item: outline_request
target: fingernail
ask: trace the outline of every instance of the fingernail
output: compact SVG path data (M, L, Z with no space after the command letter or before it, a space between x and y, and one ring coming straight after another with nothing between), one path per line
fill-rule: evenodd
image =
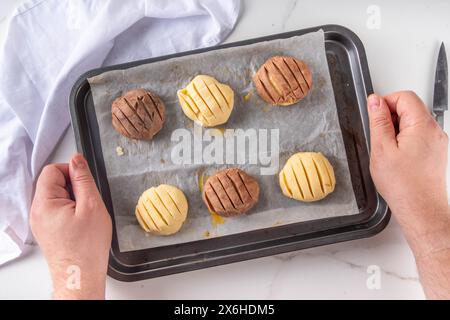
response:
M377 95L373 94L368 97L368 105L369 109L373 111L377 109L380 105L380 99Z
M86 162L84 158L81 154L77 154L72 158L72 162L75 169L84 169L86 166Z

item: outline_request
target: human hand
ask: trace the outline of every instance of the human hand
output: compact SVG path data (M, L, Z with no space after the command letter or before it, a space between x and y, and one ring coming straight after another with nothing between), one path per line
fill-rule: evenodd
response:
M372 94L368 99L371 139L371 159L370 168L375 185L382 196L386 199L394 214L407 233L424 233L426 227L430 226L431 208L435 210L439 221L448 217L448 207L446 185L446 174L448 139L446 135L431 115L427 108L417 95L412 92L398 92L382 98ZM394 130L398 124L399 134ZM428 212L424 216L423 212Z
M368 98L371 142L371 154L370 169L376 187L388 204L402 228L409 243L414 252L426 293L430 297L450 297L450 274L448 266L450 262L450 215L446 187L446 177L448 138L431 115L427 108L417 95L412 92L398 92L384 97L372 95Z
M100 196L86 161L82 155L75 155L68 164L55 164L47 165L43 170L37 182L35 196L31 207L30 218L31 228L36 239L41 248L49 266L54 288L54 298L61 299L104 299L107 267L112 234L112 225L110 217ZM75 200L70 199L69 188L72 188Z

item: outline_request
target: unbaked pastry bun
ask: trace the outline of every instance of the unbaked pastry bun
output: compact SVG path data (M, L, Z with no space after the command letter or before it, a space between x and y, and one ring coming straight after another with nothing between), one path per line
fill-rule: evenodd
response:
M274 56L269 59L262 65L254 76L253 81L260 97L267 102L273 105L285 106L294 104L306 97L312 86L312 75L310 69L304 61L288 56Z
M260 189L257 180L239 168L231 168L219 171L207 180L203 188L202 198L210 211L226 217L241 215L249 211L258 202Z
M309 202L321 200L334 191L336 182L333 168L327 159L321 153L311 152L299 152L290 157L279 174L279 181L283 194L289 197L300 201Z
M177 94L183 111L187 117L204 127L211 127L226 123L228 120L233 109L234 101L234 94L232 89L227 85L221 83L211 76L203 75L198 75L189 83L187 87L178 91Z
M188 203L186 197L180 189L170 185L162 184L157 187L153 187L145 191L140 197L135 211L136 217L140 225L146 232L150 232L159 235L169 235L178 232L186 219L188 210Z

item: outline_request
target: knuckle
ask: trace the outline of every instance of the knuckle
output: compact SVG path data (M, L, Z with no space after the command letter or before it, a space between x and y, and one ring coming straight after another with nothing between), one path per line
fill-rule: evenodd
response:
M372 121L372 127L375 128L384 128L389 127L390 124L389 121L385 115L381 115L381 116L374 117Z
M407 90L403 91L403 93L404 95L416 98L418 97L415 91L410 90Z
M416 130L424 134L430 138L435 135L437 131L436 128L434 121L431 117L422 117L424 118L420 119L413 123Z
M441 142L448 143L448 136L446 132L442 129L434 118L430 116L428 120L425 125L427 127L434 138Z
M400 96L404 99L408 101L420 100L419 96L417 95L415 91L409 90L405 90L400 92Z
M448 134L442 130L441 130L439 134L439 140L445 143L446 144L448 144L449 141Z
M77 183L78 184L91 184L93 181L92 177L88 174L86 173L82 173L73 178L73 182Z
M421 107L422 108L427 112L425 113L430 113L430 111L422 99L416 92L412 91L407 91L407 101L409 101L412 105Z
M56 166L53 164L49 164L44 166L41 172L41 176L46 176L55 171L56 170Z
M431 114L427 117L426 124L427 126L434 130L440 131L441 129L439 125L432 115Z

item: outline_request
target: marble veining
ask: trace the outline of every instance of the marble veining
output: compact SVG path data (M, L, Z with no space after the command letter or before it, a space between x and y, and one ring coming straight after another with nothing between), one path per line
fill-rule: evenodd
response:
M339 258L340 250L331 250L327 252L317 252L312 249L308 249L307 251L303 251L273 256L273 258L282 262L291 262L296 259L300 259L303 257L320 257L320 256L332 258L333 259L348 266L349 268L361 271L365 273L367 272L367 269L370 264L367 265L365 264L353 262L340 257ZM419 281L419 278L416 276L409 276L403 275L395 271L389 270L385 268L380 268L383 273L390 276L394 277L400 280L411 281Z
M282 32L283 31L285 31L287 22L289 21L297 5L298 0L289 0L289 1L283 11L281 27Z
M113 299L127 298L148 299L192 299L311 298L347 299L352 298L385 299L394 298L421 299L425 297L420 285L413 257L397 223L393 218L386 230L374 237L295 252L133 283L123 283L109 278L107 284L107 297ZM244 4L239 22L228 41L241 40L291 30L300 29L326 23L342 24L356 32L363 42L367 52L372 78L376 91L389 92L395 88L406 87L416 90L430 104L432 84L427 81L433 77L404 77L410 70L410 65L414 65L416 74L428 74L430 66L435 62L436 39L450 41L450 25L444 23L450 4L435 5L418 3L413 6L406 0L380 3L383 18L380 30L370 30L366 27L367 7L373 3L369 0L352 0L344 7L338 2L330 0L319 0L311 2L294 0L279 1L267 0L243 0ZM3 266L0 270L0 299L22 299L26 298L45 299L50 296L51 283L46 263L38 247L33 247L28 254L18 260ZM73 133L69 130L51 161L56 162L67 161L76 148ZM9 15L22 0L1 0L0 5L0 43L3 43ZM366 268L371 265L379 266L381 274L381 289L369 290L366 285L369 275ZM408 15L398 15L401 6L410 6L410 11L425 18L427 22L418 27ZM390 47L390 51L379 51L380 47ZM444 121L450 123L449 113ZM385 73L395 69L387 77Z

